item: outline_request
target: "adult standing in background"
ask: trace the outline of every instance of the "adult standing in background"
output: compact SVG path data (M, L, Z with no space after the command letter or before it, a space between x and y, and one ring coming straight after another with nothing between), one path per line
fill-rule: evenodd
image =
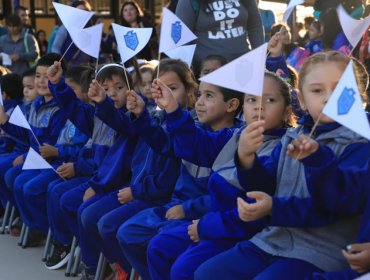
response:
M27 8L23 6L16 6L14 10L14 14L18 16L20 18L23 25L22 33L28 33L32 35L35 35L35 32L33 28L29 23L29 12Z
M133 0L124 2L121 8L120 13L121 24L126 27L135 28L146 28L155 27L145 17L143 12L141 8L137 2ZM157 56L158 46L158 42L155 28L153 28L153 31L150 42L135 56L138 58L149 60L155 59Z
M198 38L196 51L193 61L194 71L199 74L199 68L203 59L210 55L220 55L230 61L242 55L264 43L264 36L262 22L257 6L257 2L253 0L182 0L178 2L176 12L177 16L191 29Z
M22 23L20 18L15 15L10 15L6 20L6 24L9 30L8 34L6 34L0 37L0 52L6 54L2 56L2 64L8 66L11 71L20 75L29 68L29 64L35 61L39 56L39 50L37 42L33 35L26 33L22 33ZM7 60L6 58L10 58L11 62Z
M259 7L259 11L264 29L265 35L265 42L268 42L270 39L270 35L271 27L276 23L275 16L272 10L268 10L260 9ZM257 6L259 5L260 1L261 0L257 0Z

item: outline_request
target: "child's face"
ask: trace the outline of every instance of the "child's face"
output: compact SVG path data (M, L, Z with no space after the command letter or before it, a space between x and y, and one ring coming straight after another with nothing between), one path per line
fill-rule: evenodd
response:
M35 85L37 93L41 96L51 96L50 89L49 91L48 84L47 71L48 67L46 66L37 66L36 69L35 81Z
M35 85L35 76L25 76L22 81L23 85L23 93L26 100L26 101L30 102L34 100L38 95Z
M215 60L206 60L203 64L201 71L200 76L201 77L212 72L217 69L221 67L221 65L219 61Z
M75 82L71 79L67 78L66 81L66 82L72 89L75 93L77 97L81 100L86 103L88 100L87 95L82 92L81 87L80 85Z
M195 105L196 112L200 122L210 125L212 127L217 123L221 122L225 117L225 115L228 111L228 102L224 101L222 92L220 91L218 87L201 81L199 88L197 101Z
M344 66L336 62L326 62L312 65L308 70L307 74L303 80L302 89L298 96L300 102L303 109L306 109L316 123L316 121L330 97L342 75L344 71ZM333 120L324 115L320 119L319 124L325 124L332 123Z
M265 76L264 81L262 100L262 108L260 107L261 101L260 103L261 97L256 96L248 94L245 95L244 101L243 112L245 120L247 124L251 124L253 122L258 120L259 116L259 111L261 111L261 120L265 120L265 125L264 127L265 131L281 128L290 115L291 109L289 106L286 106L284 98L280 92L280 88L277 82L272 78Z
M114 105L118 110L126 105L127 93L128 88L127 88L126 84L120 76L114 75L113 74L112 79L108 79L103 82L102 86L106 92L109 97L111 98L114 103Z
M187 105L187 96L188 94L186 89L184 85L177 74L172 71L168 71L164 73L159 77L162 83L163 83L169 88L170 88L175 98L182 106L184 109Z
M291 43L291 34L289 30L284 26L281 29L280 33L281 39L283 44L286 45Z
M152 73L150 71L146 71L142 73L141 74L142 78L142 82L139 86L139 89L142 94L148 99L150 100L152 99L151 92L151 88L153 77Z
M319 30L314 26L316 25L311 24L309 28L309 38L312 40L314 40L320 37L321 35L321 30Z

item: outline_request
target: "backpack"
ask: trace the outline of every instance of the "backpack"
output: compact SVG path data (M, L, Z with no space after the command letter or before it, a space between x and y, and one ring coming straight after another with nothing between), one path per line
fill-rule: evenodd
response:
M23 40L25 49L28 54L30 47L29 49L27 37L29 37L26 35L29 35L27 31L24 35L24 39ZM30 68L32 68L37 66L38 58L38 56L36 59L32 61L28 61L28 64Z

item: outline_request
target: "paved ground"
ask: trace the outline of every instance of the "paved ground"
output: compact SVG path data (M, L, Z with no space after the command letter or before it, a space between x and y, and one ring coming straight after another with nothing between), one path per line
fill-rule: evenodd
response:
M6 234L4 235L0 235L0 280L5 280L66 280L70 279L75 280L80 278L66 278L64 275L64 269L61 270L51 271L45 268L44 264L41 260L43 251L43 247L21 249L17 244L18 239Z

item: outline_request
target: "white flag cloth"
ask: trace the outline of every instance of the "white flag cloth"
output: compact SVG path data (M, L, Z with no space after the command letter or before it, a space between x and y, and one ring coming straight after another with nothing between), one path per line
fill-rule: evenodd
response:
M87 23L93 15L93 12L91 12L65 5L59 3L53 2L53 5L56 11L64 26L69 30L69 28L80 29L84 28Z
M124 63L138 53L146 46L150 39L154 28L130 28L126 27L113 23L112 24L113 30L115 35L118 47L118 50L120 54L122 63Z
M290 1L285 12L284 13L283 18L283 22L287 22L292 12L297 5L300 5L304 3L304 0L290 0Z
M345 10L342 5L337 6L337 11L340 23L348 41L351 43L352 47L356 47L361 38L370 25L370 16L362 20L357 20L351 17Z
M43 158L34 150L31 148L30 148L23 165L22 170L39 169L53 169L53 167Z
M73 41L78 48L85 53L93 57L98 58L100 49L102 35L103 29L103 23L102 23L83 29L79 29L71 28L68 30L70 34Z
M261 46L236 59L225 65L206 75L199 79L201 81L227 88L242 92L243 93L250 94L258 96L262 96L265 67L267 50L267 42Z
M27 129L30 130L31 130L31 128L27 120L24 115L19 106L16 106L11 115L8 121L13 124Z
M331 96L323 110L323 113L332 119L355 132L364 137L370 140L370 125L363 107L361 98L353 69L353 64L350 62Z
M196 39L198 39L191 30L174 14L169 10L167 8L163 8L163 13L161 29L160 37L159 50L160 53L179 47L187 43Z
M193 58L195 52L196 46L194 43L193 45L189 45L181 46L177 48L169 50L165 52L164 53L171 58L175 59L179 59L185 62L190 66L191 66Z

